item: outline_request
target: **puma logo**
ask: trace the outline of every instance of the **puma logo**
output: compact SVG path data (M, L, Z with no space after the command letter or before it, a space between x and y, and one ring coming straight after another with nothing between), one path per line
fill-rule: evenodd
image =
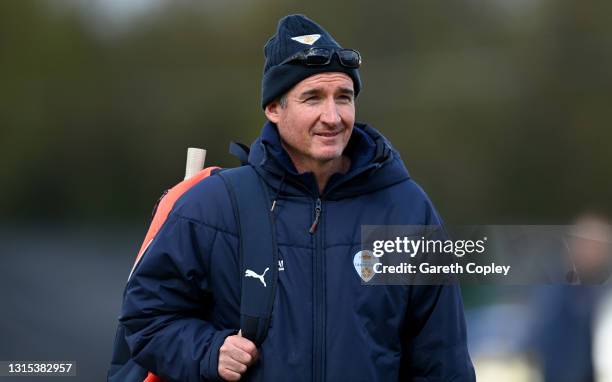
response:
M266 288L267 286L267 285L264 279L265 272L266 273L269 269L269 267L268 267L264 270L263 274L260 275L249 269L248 268L245 272L245 277L251 277L259 279Z

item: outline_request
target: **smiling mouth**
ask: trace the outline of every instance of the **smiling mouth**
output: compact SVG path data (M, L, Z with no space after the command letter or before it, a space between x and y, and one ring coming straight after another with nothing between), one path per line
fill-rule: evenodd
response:
M340 134L342 132L340 131L337 131L333 132L325 132L315 133L315 135L317 135L325 137L334 137Z

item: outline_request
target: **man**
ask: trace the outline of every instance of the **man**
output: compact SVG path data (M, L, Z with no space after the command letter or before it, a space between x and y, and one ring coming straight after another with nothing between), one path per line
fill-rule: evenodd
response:
M602 286L609 279L612 263L612 234L607 217L595 212L585 212L574 221L568 233L567 244L572 270L568 275L569 285L560 284L544 285L534 288L531 303L534 314L528 344L535 353L540 365L544 382L571 381L587 382L596 380L593 358L594 342L594 328L601 298L605 291Z
M178 381L246 380L261 381L475 381L473 368L467 351L462 302L458 286L365 286L353 266L353 258L361 249L361 225L421 225L442 224L426 195L410 178L398 154L381 134L368 125L355 122L355 98L362 89L358 69L362 59L356 50L343 50L327 31L303 15L291 15L279 20L277 33L266 43L264 76L262 84L262 106L268 121L250 150L249 159L269 189L281 264L269 334L259 349L239 333L241 276L236 222L226 188L220 176L211 176L192 188L179 201L131 277L126 290L121 322L127 330L126 338L134 361L167 380Z

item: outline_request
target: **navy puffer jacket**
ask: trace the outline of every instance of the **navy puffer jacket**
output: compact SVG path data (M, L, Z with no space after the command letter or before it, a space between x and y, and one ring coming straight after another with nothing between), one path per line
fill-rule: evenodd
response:
M410 177L399 155L379 132L367 125L356 123L345 153L352 159L348 173L333 175L320 195L313 173L299 174L281 145L277 127L267 122L258 139L252 144L249 160L268 186L270 197L276 200L274 211L279 254L282 264L268 336L261 347L259 361L249 368L245 381L475 381L475 376L467 348L463 308L459 288L455 286L364 286L353 265L353 257L361 248L361 225L433 225L441 223L434 208L424 192ZM120 322L125 328L132 357L136 362L169 381L218 381L218 351L226 337L237 332L240 324L241 279L238 246L237 227L227 190L220 176L213 175L200 182L179 199L167 220L128 282ZM313 234L309 233L318 203L321 209L319 224Z

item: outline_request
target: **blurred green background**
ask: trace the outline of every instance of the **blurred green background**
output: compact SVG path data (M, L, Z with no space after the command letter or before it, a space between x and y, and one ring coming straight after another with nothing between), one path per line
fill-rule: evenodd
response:
M4 302L0 323L0 359L74 359L81 365L80 381L101 380L108 365L123 285L149 220L151 208L163 190L182 180L187 146L207 148L207 165L236 166L238 161L227 153L229 141L252 142L265 122L259 103L264 43L275 31L278 18L290 13L304 13L328 29L342 46L360 50L364 59L360 72L365 86L357 101L357 120L372 124L390 139L401 154L413 178L423 186L448 224L566 224L587 209L612 217L612 128L612 22L612 2L568 0L458 0L374 2L370 1L190 0L12 0L0 2L0 160L0 296ZM482 381L537 381L537 374L522 353L500 345L516 335L529 316L528 291L518 288L465 288L468 322L474 341L471 350ZM481 361L492 354L503 354L490 362Z
M425 188L447 222L473 224L516 222L566 223L586 206L612 213L610 101L612 85L612 3L604 1L446 1L374 2L208 1L54 1L1 1L0 6L0 177L0 216L7 220L129 221L144 222L160 192L182 178L186 146L196 146L208 149L208 163L229 166L238 164L226 151L230 139L249 143L256 137L265 119L259 104L264 42L274 33L278 18L288 13L303 12L331 31L342 45L362 51L364 90L357 101L357 119L371 124L388 136L400 151L413 177Z

